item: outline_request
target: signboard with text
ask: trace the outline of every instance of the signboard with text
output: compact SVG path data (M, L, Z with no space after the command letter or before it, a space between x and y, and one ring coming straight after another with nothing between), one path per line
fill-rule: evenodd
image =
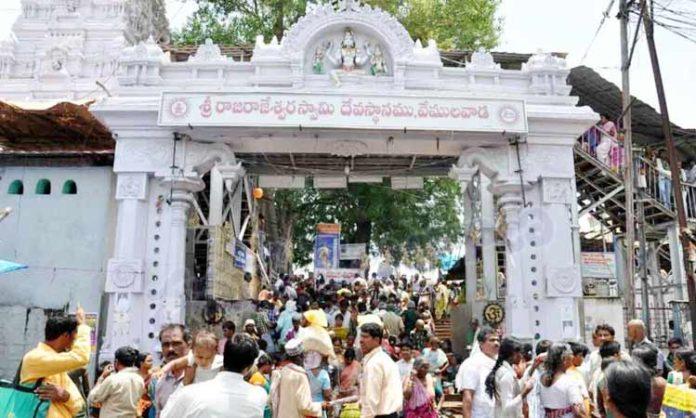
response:
M384 96L380 95L352 94L265 93L255 92L197 93L163 92L161 100L158 124L162 126L188 126L261 127L265 128L284 127L369 129L380 129L491 132L527 133L528 128L524 101L509 99L490 99L455 97Z
M340 260L361 260L366 254L366 243L352 243L350 244L340 244Z
M332 280L339 283L345 281L350 285L356 278L356 276L360 277L363 273L360 269L342 269L338 268L336 269L315 269L315 277L318 277L319 274L323 275L326 283Z
M595 252L581 252L581 267L582 277L587 278L616 278L616 267L615 256L613 253Z

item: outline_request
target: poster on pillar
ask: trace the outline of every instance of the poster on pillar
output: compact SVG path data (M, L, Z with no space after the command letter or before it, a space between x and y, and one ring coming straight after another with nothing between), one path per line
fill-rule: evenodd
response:
M316 229L317 233L315 238L314 257L314 265L315 271L319 270L334 269L338 268L340 248L340 224L333 224L319 223Z

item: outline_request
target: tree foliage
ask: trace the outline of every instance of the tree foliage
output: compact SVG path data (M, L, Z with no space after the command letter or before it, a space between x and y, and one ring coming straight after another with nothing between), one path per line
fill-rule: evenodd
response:
M441 49L465 49L492 48L497 44L500 31L500 23L496 13L500 0L366 0L364 3L381 8L391 13L401 21L414 39L428 40L435 39ZM307 7L327 2L323 0L197 0L199 8L182 30L174 34L173 40L177 44L200 44L207 38L211 38L215 43L240 45L253 43L257 35L263 35L267 41L274 36L281 39L285 30L304 14Z
M278 212L293 222L280 228L292 228L294 261L298 266L309 262L312 252L316 224L323 222L341 222L342 238L347 242L367 242L382 254L389 253L394 263L402 262L416 266L434 262L438 251L447 249L451 244L456 243L462 234L460 189L456 182L446 178L430 178L425 180L423 190L396 190L382 184L350 184L347 189L327 190L308 189L298 190L279 190L274 193L274 203Z

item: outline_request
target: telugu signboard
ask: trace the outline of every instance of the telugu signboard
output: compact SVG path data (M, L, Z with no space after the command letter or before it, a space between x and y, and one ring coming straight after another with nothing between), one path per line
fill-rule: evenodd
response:
M160 126L206 126L261 127L265 128L282 127L377 129L495 132L527 133L527 121L524 101L508 99L491 99L448 97L384 96L373 95L345 94L267 93L255 92L197 93L165 92L162 95L158 122Z
M581 270L583 278L616 278L616 269L615 256L613 253L593 252L581 252Z

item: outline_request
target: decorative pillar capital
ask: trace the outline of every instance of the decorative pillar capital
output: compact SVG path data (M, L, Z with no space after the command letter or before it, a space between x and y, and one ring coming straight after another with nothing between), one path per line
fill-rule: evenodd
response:
M143 200L146 198L147 190L147 180L148 176L147 173L119 173L117 179L116 200Z
M459 182L462 186L462 190L465 190L468 185L472 180L477 171L476 167L461 167L453 164L448 174L450 178L455 180Z
M199 176L192 173L185 173L182 175L171 174L160 176L161 180L161 185L166 188L170 188L172 191L171 202L181 201L190 202L191 194L203 190L205 187L205 183L201 180Z
M225 186L228 191L232 191L232 186L236 181L240 179L245 175L246 171L240 162L235 164L218 164L214 167L219 171L224 182Z

